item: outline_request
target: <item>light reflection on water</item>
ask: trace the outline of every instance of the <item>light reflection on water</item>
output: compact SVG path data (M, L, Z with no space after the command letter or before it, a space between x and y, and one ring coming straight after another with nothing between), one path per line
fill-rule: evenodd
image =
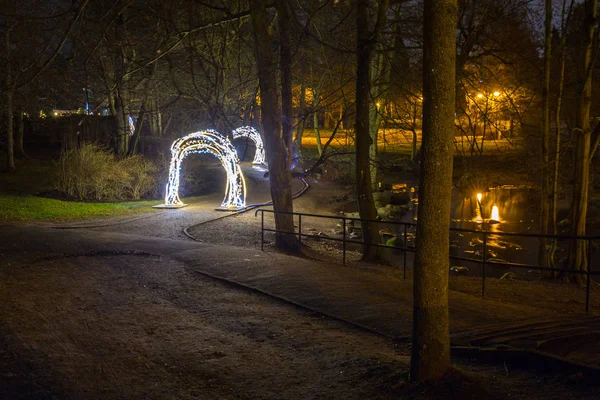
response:
M538 217L539 191L527 187L503 186L481 193L481 200L478 199L477 193L466 194L456 189L452 191L451 227L476 230L485 230L496 233L488 235L486 246L487 252L486 259L491 261L520 263L536 265L537 261L538 239L506 236L502 236L501 232L536 233L540 230L537 223ZM483 250L483 235L463 232L451 232L451 255L481 259ZM527 277L536 278L540 275L525 269L514 269L498 266L488 266L486 270L489 276L494 276L498 277L509 271L520 277ZM466 265L469 269L468 275L481 275L481 267L477 264L460 261L453 261L454 265ZM415 198L415 208L404 215L400 220L404 222L412 222L416 221L418 202ZM410 191L412 197L417 196L410 186L400 186L395 190ZM408 235L408 246L414 246L414 235ZM495 206L497 210L497 215L492 215ZM490 219L497 220L490 223Z

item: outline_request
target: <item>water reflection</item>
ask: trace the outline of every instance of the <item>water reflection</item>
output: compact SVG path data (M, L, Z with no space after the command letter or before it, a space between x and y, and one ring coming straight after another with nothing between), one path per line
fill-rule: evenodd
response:
M538 239L507 236L502 235L503 232L533 233L538 232L537 220L539 199L539 192L531 188L511 185L494 188L482 193L465 193L455 189L452 193L451 216L452 220L451 227L456 228L470 229L479 231L484 230L495 233L487 236L486 251L486 259L493 262L507 262L533 264L537 264L537 253ZM479 259L483 257L483 235L474 233L451 232L451 255ZM402 184L393 188L399 191L410 192L415 207L400 219L404 222L412 222L416 221L418 202L415 191L408 185ZM477 264L460 261L453 264L458 265L467 265L470 275L480 275L481 267ZM499 266L489 266L487 271L490 276L501 276L510 269ZM523 269L509 270L522 277L530 275L532 279L539 276ZM412 247L412 235L408 234L406 243Z

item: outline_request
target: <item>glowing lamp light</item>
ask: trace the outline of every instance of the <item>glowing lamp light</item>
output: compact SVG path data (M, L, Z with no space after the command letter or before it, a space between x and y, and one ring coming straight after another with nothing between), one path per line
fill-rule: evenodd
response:
M477 98L481 98L479 99L483 98L483 94L482 93L478 93L477 96Z
M481 202L482 198L482 194L481 193L477 193L476 197L477 197L478 202Z
M498 207L494 205L492 208L490 221L495 221L500 222L499 211Z
M246 126L235 129L232 133L233 139L237 139L246 137L250 139L254 144L256 148L254 158L252 164L266 164L266 160L264 147L261 135L254 127Z
M176 140L171 147L171 158L169 172L169 179L166 187L165 204L160 207L173 208L184 206L178 195L181 164L184 158L190 154L198 153L211 154L218 158L227 175L227 181L225 189L225 196L220 208L231 210L241 209L245 207L246 187L244 177L240 167L237 153L229 140L214 130L206 130L187 135Z
M494 93L493 91L493 95L496 97L500 96L501 93L499 91L495 91Z

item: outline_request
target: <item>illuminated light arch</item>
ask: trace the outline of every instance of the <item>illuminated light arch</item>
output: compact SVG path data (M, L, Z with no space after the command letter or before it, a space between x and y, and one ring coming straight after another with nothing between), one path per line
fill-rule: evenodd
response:
M213 130L206 130L187 135L176 140L171 147L171 159L169 173L169 179L166 188L165 204L164 207L180 207L185 205L180 199L178 194L181 164L184 158L190 154L199 153L212 154L218 158L226 172L227 176L227 180L224 199L221 205L221 209L240 209L245 207L246 188L244 177L241 170L236 150L228 139L217 132Z
M128 133L131 137L134 134L135 130L135 122L132 116L130 115L128 115Z
M261 135L255 128L249 126L245 126L235 129L232 133L233 139L243 138L246 137L253 141L256 148L254 157L253 164L266 164L266 161L264 147Z

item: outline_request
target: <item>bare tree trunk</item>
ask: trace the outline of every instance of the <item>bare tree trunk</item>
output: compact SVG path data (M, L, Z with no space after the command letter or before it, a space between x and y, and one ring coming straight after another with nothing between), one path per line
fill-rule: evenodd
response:
M7 26L5 34L5 38L6 82L6 111L7 133L7 171L12 172L16 171L14 155L14 138L13 115L13 104L14 86L12 80L11 58L10 35L10 30Z
M20 105L17 109L17 127L15 139L15 156L21 158L25 158L26 156L24 149L24 113Z
M280 65L281 97L282 119L282 131L283 141L288 153L288 160L291 165L293 150L293 128L292 105L292 70L291 72L292 57L290 39L290 31L291 22L289 6L286 0L276 0L280 40L279 39L280 49Z
M418 138L416 128L416 123L418 108L417 109L417 104L415 101L413 112L413 121L411 129L412 133L412 145L411 158L413 162L416 161L417 153L417 142Z
M386 78L379 75L385 75L384 66L386 60L380 45L379 44L373 47L378 51L373 51L374 54L371 54L370 71L370 78L371 92L369 95L369 132L371 140L371 144L369 148L369 156L371 164L370 170L371 178L371 191L378 191L379 168L378 139L379 127L381 123L381 115L380 111L384 100L379 98L379 80Z
M10 172L14 172L16 169L15 165L14 148L14 134L13 111L13 92L12 88L8 88L6 92L6 107L7 129L7 170Z
M127 116L119 88L118 90L117 88L116 93L114 100L114 105L115 113L114 115L116 123L115 149L115 153L119 155L127 155L129 137Z
M265 8L266 0L251 0L251 15L259 80L262 115L262 120L264 131L265 146L268 163L271 192L274 210L278 212L293 212L291 184L291 174L288 167L288 153L282 137L282 126L281 111L279 104L275 68L276 64L272 50L272 30L269 25ZM298 243L294 234L293 216L286 214L275 214L275 220L276 230L288 232L292 234L276 234L276 246L280 249L291 251L298 251Z
M550 203L549 172L548 174L549 162L549 102L550 80L552 37L552 0L545 0L545 32L544 55L544 71L542 97L541 157L540 184L541 189L540 198L540 232L543 236L549 233ZM549 266L547 246L548 239L544 238L540 238L538 252L538 264L543 267Z
M573 130L576 146L575 169L573 196L571 210L572 214L570 231L571 235L585 236L588 199L590 164L591 130L589 117L590 117L593 59L594 48L597 41L596 36L597 1L585 1L584 29L585 37L583 45L584 51L579 70L583 72L578 83L578 96L575 126ZM569 251L569 267L583 271L587 271L586 242L578 240L571 243ZM570 275L564 274L566 280L583 283L583 277L579 274Z
M137 147L141 133L145 117L145 113L147 100L147 95L142 103L140 109L135 125L134 131L131 138L127 154L130 156L136 154L137 150Z
M302 148L302 140L305 124L306 100L306 69L303 63L301 75L301 86L299 106L298 115L298 120L297 131L295 140L297 148L300 149Z
M419 191L419 201L414 274L413 336L411 366L411 380L419 382L438 379L450 370L450 354L448 296L450 211L451 203L454 117L455 107L455 77L457 0L424 0L423 91L423 123L422 154Z
M317 148L319 156L321 156L323 151L323 147L321 141L319 125L319 118L317 109L318 105L318 100L320 96L320 85L313 89L313 121L314 131L316 139Z
M356 95L356 179L359 213L361 220L375 220L377 216L372 194L369 153L372 142L369 129L370 79L369 75L372 40L369 30L369 0L357 0L357 31L358 35L357 48ZM378 225L375 223L361 222L364 246L363 253L363 260L377 260L377 247L372 246L379 243L379 236ZM383 7L383 3L378 6Z
M560 72L558 86L557 100L555 114L555 153L553 177L553 183L550 212L550 222L553 234L557 236L558 232L557 209L559 185L560 158L561 140L561 116L562 100L564 88L566 52L565 48L566 44L566 28L568 23L569 17L565 20L565 14L566 0L563 1L561 16L561 38L559 50L560 52ZM548 256L549 266L556 267L555 255L558 245L558 240L553 238ZM571 1L568 13L570 17L573 2ZM555 277L556 273L553 271L550 277Z

